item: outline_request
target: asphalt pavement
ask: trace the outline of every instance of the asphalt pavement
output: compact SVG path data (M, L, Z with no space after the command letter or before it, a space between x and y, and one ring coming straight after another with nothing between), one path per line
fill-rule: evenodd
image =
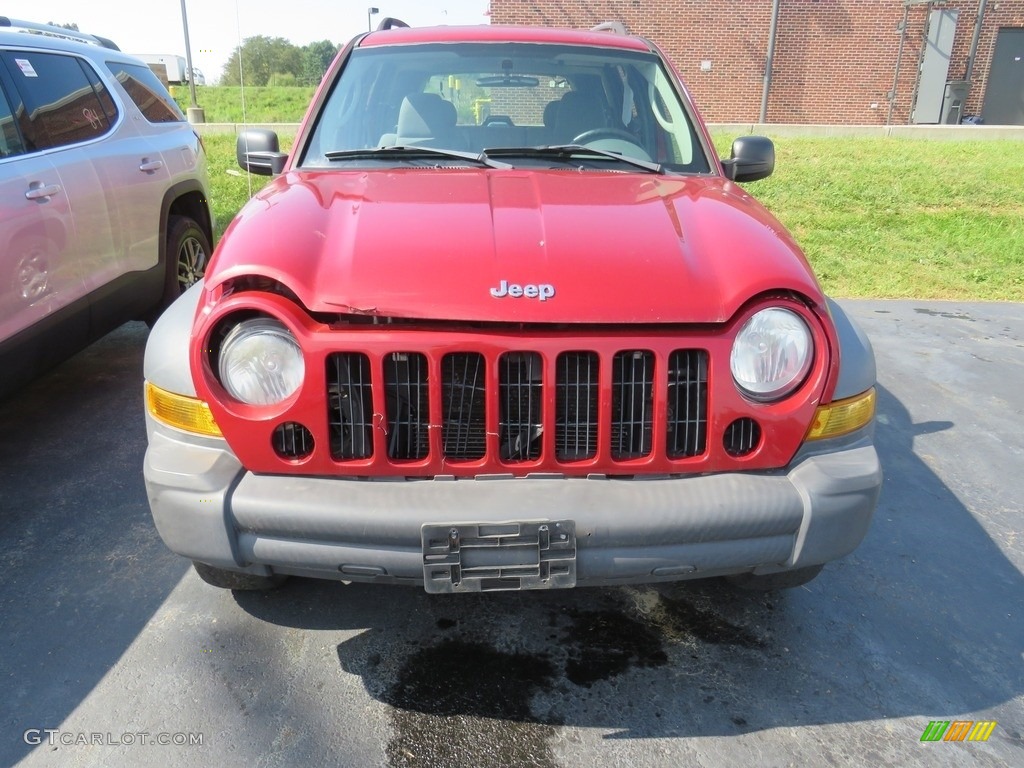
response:
M844 301L874 343L879 371L878 447L886 476L881 501L865 543L804 588L765 595L741 593L713 581L661 586L433 597L418 589L292 580L275 593L237 594L208 587L159 541L150 517L140 471L145 447L141 375L146 326L130 323L0 404L0 724L0 765L53 766L587 766L1024 765L1024 309L1021 305L902 301ZM921 742L922 732L934 721L995 721L989 741Z

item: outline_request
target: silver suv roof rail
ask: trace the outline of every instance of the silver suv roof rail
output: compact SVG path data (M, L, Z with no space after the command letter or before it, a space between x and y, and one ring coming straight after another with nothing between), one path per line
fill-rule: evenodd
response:
M590 31L603 32L610 32L622 35L630 35L624 23L616 21L606 21L592 27Z
M97 45L114 50L120 51L119 47L109 39L72 30L57 26L14 19L0 15L0 28L24 31L88 44Z

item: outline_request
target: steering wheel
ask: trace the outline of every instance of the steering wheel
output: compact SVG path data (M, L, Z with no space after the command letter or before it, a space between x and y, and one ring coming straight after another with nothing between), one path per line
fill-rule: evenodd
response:
M583 144L602 139L618 139L627 141L634 145L639 146L636 136L625 130L616 128L602 127L588 130L576 136L571 142L575 144Z

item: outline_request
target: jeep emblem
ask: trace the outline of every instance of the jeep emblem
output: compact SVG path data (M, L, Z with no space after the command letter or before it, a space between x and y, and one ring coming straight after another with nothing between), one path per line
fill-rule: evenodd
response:
M490 288L490 293L493 298L502 298L506 296L517 298L521 297L538 299L542 302L547 300L555 295L555 289L553 285L549 284L530 284L522 285L514 283L510 283L506 280L501 280L499 286Z

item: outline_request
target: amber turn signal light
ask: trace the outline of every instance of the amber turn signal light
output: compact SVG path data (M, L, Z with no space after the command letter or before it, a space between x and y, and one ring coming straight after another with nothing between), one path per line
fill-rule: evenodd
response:
M874 387L859 395L818 407L807 437L808 440L813 440L837 437L856 431L869 423L875 414L876 395Z
M145 395L147 410L154 418L173 427L197 434L220 437L222 434L207 403L197 399L168 392L146 381L145 386Z

